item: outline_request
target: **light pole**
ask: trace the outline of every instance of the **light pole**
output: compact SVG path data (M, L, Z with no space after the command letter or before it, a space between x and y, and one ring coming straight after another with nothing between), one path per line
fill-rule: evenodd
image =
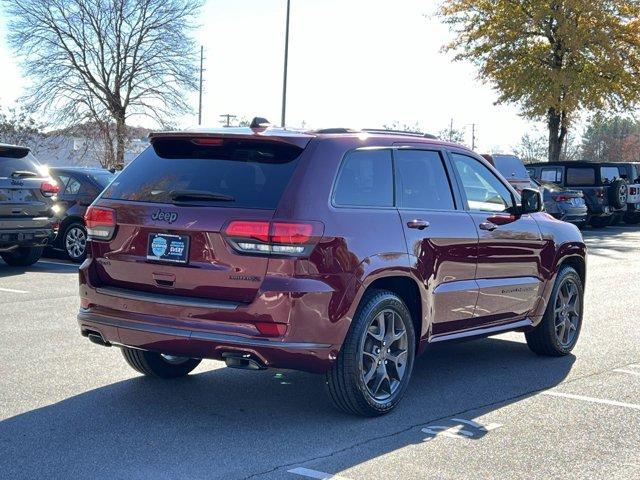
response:
M283 86L282 101L282 105L281 126L284 128L286 125L286 110L287 88L288 59L289 35L290 11L290 0L287 0L286 28L285 43L284 65Z

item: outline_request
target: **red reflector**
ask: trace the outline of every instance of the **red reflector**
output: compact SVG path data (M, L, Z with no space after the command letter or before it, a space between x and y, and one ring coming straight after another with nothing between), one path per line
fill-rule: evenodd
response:
M309 242L313 231L313 227L311 224L297 223L288 223L276 222L273 223L272 236L272 242L280 244L301 244Z
M287 325L285 324L269 322L256 322L256 327L262 335L275 337L284 335L286 333Z
M228 226L224 232L229 236L235 238L252 238L264 242L269 242L269 222L253 221L233 221Z
M100 207L96 207L90 206L85 215L85 220L87 228L91 229L100 226L115 226L116 223L115 218L115 211L111 209L107 208Z
M559 202L561 202L568 201L570 197L563 195L559 195L553 198Z
M43 194L49 194L53 195L58 193L60 189L59 185L54 181L44 181L41 185L40 189Z
M602 189L596 191L596 196L600 198L604 198L605 194L604 190L600 190Z
M85 298L81 298L81 308L86 309L90 307L91 305L89 299Z
M214 138L205 137L201 138L196 138L192 140L192 144L193 143L197 145L208 146L222 146L224 142L225 141L221 138Z

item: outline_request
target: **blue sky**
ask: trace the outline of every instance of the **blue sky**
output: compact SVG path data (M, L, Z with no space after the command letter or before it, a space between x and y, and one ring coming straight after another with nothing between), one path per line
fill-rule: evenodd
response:
M451 37L448 28L432 15L439 1L429 0L292 0L287 124L295 127L303 122L312 127L346 126L353 127L375 127L395 121L410 124L418 122L424 130L434 133L448 127L451 117L458 129L472 123L477 123L478 151L507 151L518 142L523 133L545 125L528 122L519 117L517 108L512 106L494 106L497 94L477 79L475 68L469 64L453 63L450 54L441 53L441 47ZM262 116L279 123L280 111L286 0L208 0L202 13L197 39L205 48L204 124L218 126L219 114L230 113L245 117ZM0 80L0 106L10 106L19 98L27 81L5 43L7 17L0 17L0 60L4 72ZM179 119L180 126L188 126L197 123L197 97L193 96L194 115ZM132 123L154 126L147 121L134 119ZM470 143L471 127L467 126L467 143Z

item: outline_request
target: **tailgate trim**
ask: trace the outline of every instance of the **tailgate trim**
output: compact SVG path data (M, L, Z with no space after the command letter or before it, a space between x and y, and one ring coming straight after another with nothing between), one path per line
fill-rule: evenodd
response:
M209 300L203 298L174 295L169 295L154 293L136 291L114 287L97 287L96 292L104 295L132 300L151 302L161 304L187 307L208 308L222 310L235 310L242 305L241 303L226 301Z

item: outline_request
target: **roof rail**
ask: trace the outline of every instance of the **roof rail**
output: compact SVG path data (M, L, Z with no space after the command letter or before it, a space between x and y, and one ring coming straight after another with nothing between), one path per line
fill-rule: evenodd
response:
M419 137L433 139L438 139L438 137L434 135L426 133L415 131L409 131L389 129L371 128L366 128L361 130L364 131L362 132L388 134Z
M323 134L343 134L358 133L362 132L369 133L388 134L406 136L419 137L433 139L439 139L435 135L414 131L409 131L374 128L354 129L344 128L326 128L317 130L312 133Z

